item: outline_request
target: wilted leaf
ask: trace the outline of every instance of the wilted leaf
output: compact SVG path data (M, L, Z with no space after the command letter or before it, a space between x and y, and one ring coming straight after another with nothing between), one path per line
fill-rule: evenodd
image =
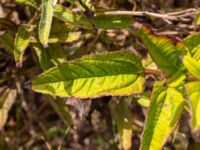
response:
M116 122L120 143L124 150L129 150L131 148L132 142L132 137L133 119L133 115L129 108L129 100L127 97L126 99L120 100L119 103L116 104L116 108L112 108L111 106L112 115Z
M8 51L12 53L13 53L14 47L14 43L13 45L14 41L14 36L9 32L8 32L4 33L4 34L0 36L0 43L3 44L3 45L7 51Z
M23 57L25 51L29 44L30 40L30 32L31 32L33 28L26 25L21 25L18 29L18 31L15 38L14 47L14 57L17 64L17 66L21 66L22 65Z
M151 33L149 29L143 26L140 29L136 30L136 34L140 37L142 41L148 50L152 58L161 70L167 74L169 76L171 76L183 66L181 61L179 58L179 54L175 46L171 40L165 37L159 37Z
M0 98L0 129L1 131L4 126L7 120L8 114L8 113L14 102L16 97L17 92L15 91L17 90L11 89L7 89L4 91L3 92Z
M191 104L190 107L191 105L192 115L192 128L193 132L198 131L200 128L200 82L190 82L186 84L186 89L189 95L189 99Z
M120 16L94 16L94 18L92 20L97 28L106 29L115 29L128 28L132 25L134 21L133 17L129 16L122 16L118 15Z
M16 0L16 2L21 3L27 5L28 5L37 9L38 9L38 8L37 4L35 0Z
M189 56L184 56L183 62L188 71L194 76L200 79L200 62L198 62L194 59Z
M167 138L170 134L174 128L178 120L183 109L184 104L184 100L181 94L174 88L166 88L164 87L162 82L158 82L154 87L153 93L151 99L151 103L149 108L148 115L143 133L141 146L141 150L160 150L165 142L166 142Z
M34 79L32 81L32 89L37 92L60 96L65 97L75 97L80 98L97 97L105 95L129 95L139 93L143 91L144 82L143 71L142 65L140 59L136 57L134 53L130 51L120 51L116 52L102 54L87 56L83 57L79 60L70 61L59 66L51 69L43 73ZM29 82L25 85L29 88Z
M60 20L64 22L69 22L78 26L88 28L92 28L92 25L88 19L82 14L78 14L73 12L69 9L61 5L56 4L58 5L55 6L54 13L54 17L55 17Z
M49 36L52 22L54 7L54 0L42 0L42 9L41 16L39 24L39 28L38 35L39 33L39 38L41 42L44 46L45 47L47 47L48 41Z
M38 59L39 62L42 69L45 70L63 63L66 61L66 57L65 56L64 51L60 44L54 44L50 45L46 48L43 48L42 45L38 44L35 44L33 47L37 55Z

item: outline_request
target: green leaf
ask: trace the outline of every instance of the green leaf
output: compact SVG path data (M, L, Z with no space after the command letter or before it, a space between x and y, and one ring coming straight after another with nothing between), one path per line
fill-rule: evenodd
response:
M139 93L143 91L144 85L143 68L140 59L136 57L134 53L130 51L120 51L116 52L102 54L87 56L83 57L79 60L72 61L51 69L43 73L34 79L32 81L32 89L37 92L60 96L65 97L73 97L82 98L97 97L107 95L129 95ZM27 89L30 85L26 83Z
M61 5L56 4L58 5L55 6L54 13L54 17L55 17L60 20L64 22L69 22L76 25L76 26L88 28L92 28L92 25L88 19L82 14L78 14L73 12L69 9Z
M129 27L133 24L134 20L133 17L129 16L122 16L118 15L120 16L94 16L94 18L92 20L96 27L102 29L116 29L127 28L131 28Z
M3 44L3 45L7 51L8 51L12 53L13 53L14 47L14 43L13 45L14 41L14 36L9 32L8 32L4 33L4 34L0 36L0 43Z
M45 47L47 47L48 41L48 39L50 32L52 22L54 7L54 0L42 0L42 9L41 16L39 24L39 28L38 35L39 33L39 38L41 42L44 46Z
M16 0L16 2L20 3L31 6L32 7L36 9L38 9L38 8L37 4L35 0Z
M117 126L118 134L120 142L121 145L124 150L129 150L131 148L132 142L132 137L133 119L133 115L130 109L129 108L129 98L125 98L125 99L118 101L118 103L117 104L113 106L113 104L109 107L111 107L112 116L115 120Z
M200 62L198 62L194 59L189 56L185 55L187 56L184 56L183 62L188 71L194 76L200 79Z
M63 63L67 60L66 59L63 48L62 47L60 44L54 44L50 45L46 48L44 48L39 44L35 44L33 47L35 51L38 58L39 63L42 69L45 70Z
M181 61L179 58L179 54L175 46L171 40L165 37L159 37L155 35L151 34L151 33L147 27L143 26L140 29L135 31L136 33L141 39L144 44L148 50L152 58L161 70L169 76L171 76L178 70L183 66Z
M192 123L191 121L192 127L192 131L194 132L199 130L200 128L200 82L190 82L185 85L186 87L186 89L189 95L189 99L191 104L190 107L192 111Z
M154 85L153 93L151 99L151 103L149 108L148 115L142 137L141 150L158 150L162 149L163 144L165 143L168 137L174 128L180 116L183 109L184 104L184 100L181 94L174 88L166 88L163 86L164 82L159 82Z
M15 38L14 47L14 56L17 66L22 66L23 56L25 51L29 44L30 40L30 31L33 29L26 25L21 25L20 27L19 25L18 31Z
M4 90L0 98L0 131L1 131L5 124L7 120L8 114L9 111L15 101L15 99L17 94L16 90L12 89L10 89L6 88L8 89Z

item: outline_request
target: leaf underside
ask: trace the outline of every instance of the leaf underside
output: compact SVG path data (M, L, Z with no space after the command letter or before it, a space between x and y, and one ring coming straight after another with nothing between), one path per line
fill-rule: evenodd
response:
M107 95L127 95L136 94L142 92L144 84L143 71L142 65L140 61L133 52L129 51L118 51L120 52L105 53L105 54L86 56L81 59L69 62L48 70L32 80L32 89L38 92L65 97L73 97L82 98L97 97Z

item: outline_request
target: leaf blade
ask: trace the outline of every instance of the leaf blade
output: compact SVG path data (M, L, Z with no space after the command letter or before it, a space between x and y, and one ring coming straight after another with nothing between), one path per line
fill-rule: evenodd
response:
M192 131L195 132L199 130L200 128L200 116L199 118L200 114L200 82L196 82L198 81L194 82L190 82L185 85L186 89L188 92L190 103L191 103L190 108L192 111L192 122L191 120Z
M147 27L143 26L142 26L137 30L135 32L137 36L139 36L142 41L147 48L152 58L160 69L164 72L169 76L171 76L178 70L184 66L179 58L179 54L175 46L171 40L165 37L159 37L151 33L151 32Z
M142 139L141 150L157 150L161 149L167 138L170 134L175 126L178 120L183 109L184 104L184 100L181 94L174 88L167 88L163 87L162 83L157 83L154 88L152 98L152 102L151 102L148 115L143 133Z
M48 39L50 32L52 22L54 7L53 9L54 5L53 7L54 0L42 0L42 9L41 16L40 20L39 25L38 33L40 41L44 46L45 47L47 47L48 41Z
M140 61L133 52L127 51L119 51L121 52L116 52L84 57L79 60L69 62L57 67L58 68L53 68L45 72L32 81L32 88L34 91L65 97L75 97L80 98L97 97L107 95L129 95L139 93L143 90L143 86L144 82L142 65Z

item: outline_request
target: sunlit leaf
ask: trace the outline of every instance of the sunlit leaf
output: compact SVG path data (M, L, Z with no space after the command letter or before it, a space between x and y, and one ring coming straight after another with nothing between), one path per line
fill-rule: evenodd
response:
M18 29L18 31L15 38L14 47L14 57L17 64L17 66L21 66L22 65L23 57L25 51L29 44L30 40L30 33L32 30L29 26L23 25L21 25Z
M191 104L190 107L191 105L192 115L192 128L193 132L198 131L200 128L200 82L190 82L186 84L186 88L189 95L189 99Z
M82 57L82 59L72 61L46 71L34 79L32 80L32 84L26 83L27 89L30 85L34 91L43 93L65 97L75 97L80 98L97 97L105 95L129 95L139 93L143 91L144 82L142 65L140 59L136 57L134 53L130 51L119 51L117 52L107 53Z
M148 96L144 95L142 95L138 100L137 98L137 103L144 107L149 107L150 102L150 98Z
M42 0L42 9L41 16L39 24L39 28L38 35L39 33L39 38L41 42L44 46L45 47L47 47L48 41L48 39L50 32L52 22L54 7L54 0Z
M142 137L141 150L160 150L166 141L168 137L174 128L178 120L183 109L184 104L184 100L181 94L174 88L166 88L164 87L162 82L159 82L154 86L153 93L151 98L151 102L148 113L145 126Z
M184 56L183 62L188 71L194 76L200 79L200 62L198 62L194 59L189 56Z
M136 34L139 36L149 52L152 58L161 70L167 74L169 76L171 76L178 70L183 66L181 61L179 58L179 54L175 46L171 40L165 37L159 37L151 33L149 29L143 26L140 29L136 30Z
M64 51L60 44L54 44L50 45L46 48L43 48L42 45L38 44L35 44L33 47L35 51L40 65L43 70L46 70L50 68L58 65L64 63L65 60L66 62L66 58L64 52Z
M6 122L8 117L8 113L10 109L15 101L16 95L17 94L16 90L12 89L5 89L7 90L3 91L3 93L0 98L0 129L1 131L4 126Z

